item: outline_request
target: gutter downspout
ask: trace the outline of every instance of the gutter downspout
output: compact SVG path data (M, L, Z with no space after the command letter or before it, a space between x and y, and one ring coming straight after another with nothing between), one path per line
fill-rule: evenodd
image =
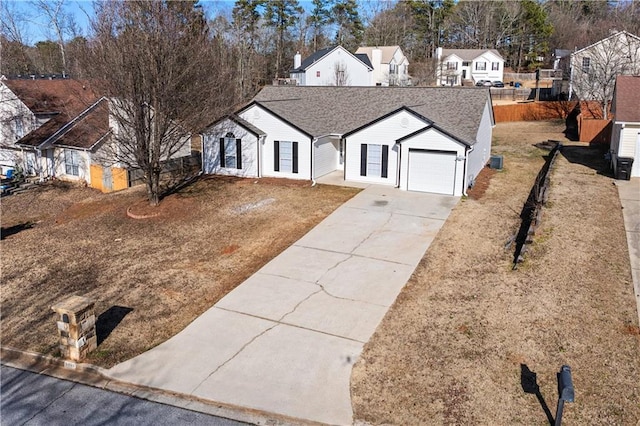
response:
M400 186L400 182L401 178L400 173L401 175L401 161L402 151L401 144L402 143L396 142L395 146L398 146L397 164L396 177L396 184L395 188L401 189Z
M466 149L465 152L464 170L463 179L463 184L462 193L464 197L468 196L467 191L468 186L467 185L467 174L468 168L469 154L474 150L474 146L472 146Z
M203 133L198 134L201 140L201 167L199 175L201 175L204 173L205 165L205 157L204 153L205 149L205 138Z
M257 151L258 149L257 156L257 177L260 178L262 177L261 163L262 151L262 147L264 143L266 136L264 135L258 135L257 138Z
M312 182L311 187L314 187L317 183L314 178L314 154L315 144L320 139L316 138L311 138L311 153L310 157L311 175L311 180Z

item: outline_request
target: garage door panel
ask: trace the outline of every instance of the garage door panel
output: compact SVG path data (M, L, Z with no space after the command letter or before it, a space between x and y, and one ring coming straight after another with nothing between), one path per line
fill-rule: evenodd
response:
M423 150L409 150L408 175L408 190L454 195L457 161L456 163L457 154L454 152L450 152Z

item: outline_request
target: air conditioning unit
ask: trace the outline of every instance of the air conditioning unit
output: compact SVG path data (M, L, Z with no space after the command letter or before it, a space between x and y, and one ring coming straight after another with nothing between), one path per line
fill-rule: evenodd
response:
M503 168L503 156L501 155L491 155L489 164L490 168L500 170Z

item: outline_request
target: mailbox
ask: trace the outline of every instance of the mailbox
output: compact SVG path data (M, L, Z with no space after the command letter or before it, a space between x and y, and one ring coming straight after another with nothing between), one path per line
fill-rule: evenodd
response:
M95 325L96 321L94 307L94 301L85 297L74 295L50 307L56 314L56 321L59 339L59 346L62 357L76 361L81 361L86 358L87 354L91 351L97 348L97 339Z

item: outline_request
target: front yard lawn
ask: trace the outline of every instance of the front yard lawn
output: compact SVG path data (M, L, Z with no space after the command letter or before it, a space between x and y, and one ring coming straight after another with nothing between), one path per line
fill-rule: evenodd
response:
M375 424L549 425L549 420L535 395L523 391L522 373L535 372L542 397L554 416L558 397L556 375L563 363L572 366L576 402L565 404L563 425L605 424L636 425L640 420L640 336L620 201L613 179L602 172L606 167L602 150L567 141L563 136L564 123L499 123L494 131L494 153L504 155L504 170L493 174L482 197L463 199L452 213L412 277L364 350L352 374L352 396L355 418ZM504 246L520 227L520 212L547 153L532 145L549 139L561 140L567 144L552 173L549 200L543 212L542 224L524 263L512 271L513 248Z
M1 307L2 345L49 354L57 353L57 331L51 305L72 294L83 295L96 300L99 345L88 361L106 368L145 351L173 336L258 269L298 239L341 204L357 193L356 189L319 185L311 188L310 183L275 179L244 179L215 177L205 178L162 201L158 216L141 220L132 219L126 215L127 208L144 212L144 188L134 188L118 193L102 194L93 190L60 183L44 185L36 191L2 198L2 279L0 299Z

